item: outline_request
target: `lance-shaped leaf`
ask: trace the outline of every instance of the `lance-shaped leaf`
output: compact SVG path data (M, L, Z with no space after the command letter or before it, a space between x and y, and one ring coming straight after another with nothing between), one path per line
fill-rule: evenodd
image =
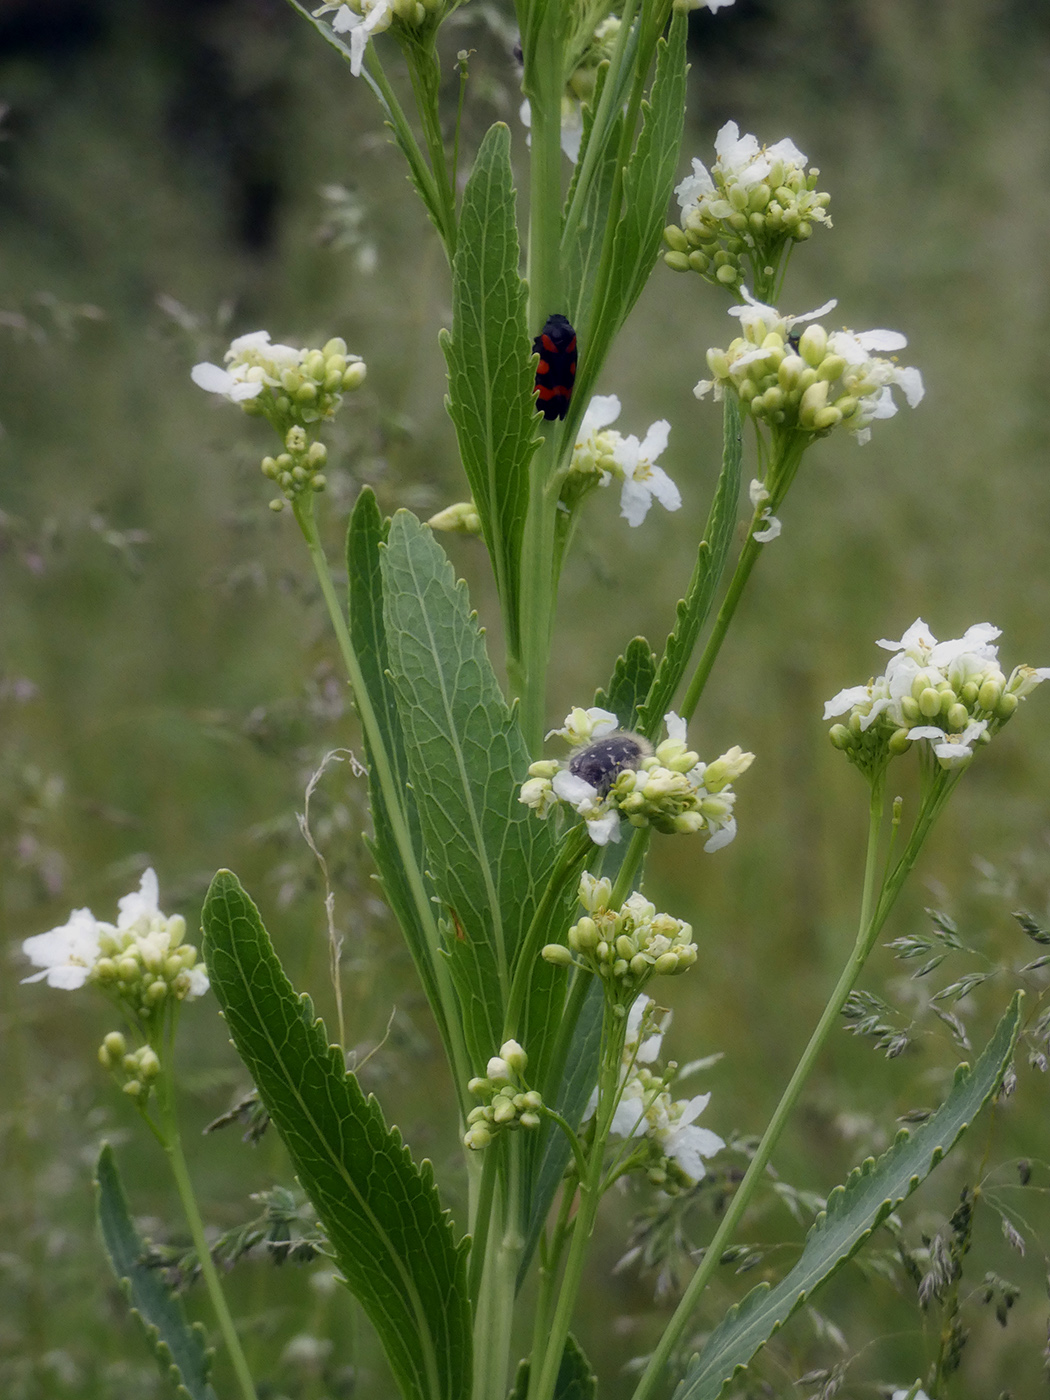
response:
M594 704L615 714L622 728L632 729L636 727L639 708L651 691L655 675L655 659L648 642L644 637L635 637L628 645L617 661L607 690L599 690L595 696Z
M534 393L535 373L527 322L527 290L519 272L520 257L510 156L510 133L505 124L497 123L485 134L464 193L459 236L453 266L453 328L441 337L449 374L448 410L455 426L460 453L490 553L512 653L518 653L518 593L522 536L529 495L529 462L539 443Z
M638 727L648 738L654 738L688 666L698 638L711 609L727 560L736 522L741 470L742 446L739 411L735 395L727 393L724 403L724 442L721 472L687 594L678 604L675 627L668 639L651 690L640 709Z
M452 1063L456 1063L451 1050L446 1015L438 989L437 948L433 946L420 910L420 887L423 899L430 900L433 893L424 874L424 854L417 809L408 790L408 771L404 740L389 670L390 665L384 625L380 549L387 536L388 523L382 520L373 490L363 488L350 518L346 547L349 588L349 630L400 799L392 812L389 804L396 799L386 794L377 778L373 755L365 742L369 760L369 792L374 834L370 847L385 894L402 929ZM395 821L408 832L415 857L415 870L410 872L398 848L394 832Z
M505 1008L515 958L554 863L553 824L539 821L518 799L530 760L516 715L508 707L495 676L465 590L432 533L407 511L397 512L382 557L386 633L392 679L404 735L413 802L417 804L429 873L448 928L447 949L464 1013L464 1033L478 1073L501 1043Z
M870 1158L830 1195L826 1210L812 1226L797 1264L777 1286L760 1285L731 1310L710 1335L676 1392L673 1400L717 1400L725 1386L813 1292L843 1265L946 1155L999 1086L1014 1049L1020 1022L1021 993L1016 995L974 1068L959 1065L950 1094L935 1114L911 1134L905 1129L878 1162Z
M180 1299L165 1285L161 1272L146 1263L147 1247L134 1225L113 1152L108 1144L101 1149L96 1171L96 1211L101 1234L117 1280L134 1314L141 1320L157 1361L182 1400L217 1400L209 1379L212 1355L205 1343L202 1325L187 1323Z
M347 1284L361 1303L376 1330L405 1400L459 1400L470 1393L471 1323L466 1281L465 1242L456 1247L448 1214L442 1211L429 1162L416 1165L396 1128L388 1128L374 1096L365 1097L354 1075L346 1072L341 1051L330 1044L307 996L298 996L283 971L255 907L232 873L220 870L211 884L203 910L204 952L211 980L234 1042L289 1153L296 1174L316 1210Z
M608 279L592 307L576 386L582 402L587 399L613 339L634 305L657 259L676 172L685 114L687 15L676 8L667 40L659 40L655 76L640 135L623 177L623 210L610 209L611 217L617 217Z

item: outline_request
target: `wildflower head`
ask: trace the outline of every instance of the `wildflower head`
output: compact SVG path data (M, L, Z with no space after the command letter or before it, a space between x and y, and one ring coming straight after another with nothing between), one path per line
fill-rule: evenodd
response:
M166 916L159 910L156 874L151 868L143 874L139 890L120 899L117 925L96 920L89 909L74 910L67 924L24 940L22 950L40 971L22 980L28 982L46 980L49 986L73 990L90 981L102 988L138 1019L148 1023L164 1005L198 997L208 989L207 973L197 960L197 949L184 941L186 922L180 915Z
M656 1065L660 1052L663 1027L656 1028L653 1002L643 995L634 1001L629 1012L622 1067L620 1096L610 1129L620 1137L639 1140L634 1166L644 1171L651 1182L672 1195L702 1179L706 1173L705 1161L724 1149L725 1143L717 1134L696 1125L696 1120L710 1102L710 1093L685 1100L673 1100L670 1090L676 1068L672 1063L665 1072Z
M568 930L569 961L603 978L609 999L623 1007L633 1004L642 988L654 975L677 975L695 964L697 952L690 924L661 913L637 891L614 911L608 903L612 893L610 882L585 872L579 886L579 900L587 912ZM542 951L545 959L558 965L567 962L563 945L550 945Z
M824 718L836 720L830 732L832 743L869 776L881 772L890 758L907 751L915 741L925 741L940 769L955 769L968 765L978 747L988 742L1016 711L1021 700L1050 675L1050 668L1015 667L1008 678L999 666L996 640L1001 630L986 622L971 626L962 637L939 643L920 617L899 640L881 639L877 645L893 653L883 674L862 685L844 689L825 704Z
M499 1053L489 1059L485 1075L471 1079L468 1084L468 1091L484 1101L467 1115L468 1129L464 1137L464 1145L474 1150L481 1150L489 1144L500 1130L521 1128L534 1129L541 1123L542 1097L536 1090L529 1090L523 1076L527 1067L528 1057L518 1041L508 1040L500 1048Z
M593 397L581 422L560 501L570 512L594 486L607 486L615 479L620 485L621 516L633 527L643 522L654 499L670 512L679 509L682 502L678 488L657 460L667 447L670 426L665 419L652 423L642 441L634 435L625 436L610 426L620 416L621 406L617 395Z
M827 210L831 196L817 190L819 170L807 168L807 158L787 137L768 147L760 145L755 135L740 135L737 123L730 121L721 128L715 139L716 158L711 170L694 157L692 174L675 189L681 211L679 224L667 227L665 262L674 270L695 272L711 282L737 294L746 283L770 293L778 284L782 264L795 244L809 238L818 225L832 225Z
M563 729L552 731L579 745L568 761L542 760L532 765L519 799L543 818L561 804L584 817L592 840L601 846L619 840L622 817L638 827L651 826L664 833L706 833L705 851L713 851L729 843L735 835L733 779L746 771L755 756L736 747L711 764L705 764L687 747L685 722L672 712L664 717L668 735L653 751L644 738L616 729L616 716L599 709L571 711Z
M830 332L813 323L836 307L833 300L812 312L791 316L755 300L744 288L744 304L729 311L740 320L741 333L724 349L709 349L706 360L713 378L699 381L693 392L700 399L712 391L717 401L729 387L738 395L742 411L777 434L801 435L803 441L811 441L841 426L861 445L869 440L872 421L892 416L899 410L891 390L899 388L910 408L916 406L925 394L919 370L901 366L884 353L904 348L907 339L897 332L879 330L857 333L847 330Z
M240 404L246 412L265 417L280 437L282 449L277 455L264 457L261 466L264 475L277 484L282 494L270 504L277 510L304 492L324 490L327 447L316 439L317 425L333 417L341 405L343 394L361 386L367 369L359 356L349 354L342 338L330 339L323 348L299 348L271 343L268 331L258 331L234 339L224 357L226 368L205 361L193 367L190 375L198 387Z
M393 26L396 30L404 30L416 37L420 30L440 19L445 8L441 0L427 0L426 4L418 0L330 0L312 12L316 18L330 13L333 32L349 36L351 73L360 77L367 43L372 34L384 32Z

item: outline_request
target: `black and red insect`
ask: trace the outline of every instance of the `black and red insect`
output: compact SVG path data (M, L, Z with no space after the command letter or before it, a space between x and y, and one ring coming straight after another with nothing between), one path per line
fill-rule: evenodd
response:
M577 364L577 342L575 330L564 315L554 313L547 320L541 332L533 341L533 349L540 357L536 373L537 408L547 420L563 419L567 412L573 389Z

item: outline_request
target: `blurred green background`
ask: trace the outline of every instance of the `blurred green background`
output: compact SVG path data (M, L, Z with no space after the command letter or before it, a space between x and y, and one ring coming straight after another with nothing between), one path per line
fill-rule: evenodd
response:
M101 1139L113 1141L147 1234L178 1241L180 1221L153 1146L94 1060L109 1021L102 1000L25 986L20 942L87 904L104 919L152 862L166 910L195 915L213 869L231 865L257 897L292 976L331 1013L321 881L294 821L307 780L327 750L357 742L355 725L305 557L289 516L272 516L258 466L265 430L192 387L188 368L248 329L307 345L340 333L369 363L369 382L337 422L325 515L332 557L358 485L371 482L385 507L431 511L465 495L446 414L437 330L450 319L447 270L368 92L278 0L8 1L0 9L0 727L0 907L8 957L0 1005L0 1395L121 1400L168 1395L110 1278L91 1223L91 1170ZM839 324L902 329L928 389L922 406L876 428L869 447L834 438L810 452L710 684L694 740L705 757L737 742L759 755L739 789L740 839L711 859L673 840L657 841L649 884L658 904L694 921L704 944L696 972L671 987L677 1058L724 1054L688 1091L714 1091L704 1122L727 1138L759 1132L852 939L864 835L865 789L826 739L822 700L882 666L874 638L897 635L920 614L942 638L984 619L1003 627L1003 662L1050 663L1049 472L1050 10L1015 0L739 0L730 11L696 14L685 169L730 116L768 142L789 134L821 169L835 224L796 254L782 307L799 313L837 295ZM862 1041L838 1036L775 1163L785 1182L821 1194L892 1139L899 1113L937 1103L960 1051L926 1002L961 970L1001 969L960 1011L978 1049L1033 949L1010 918L1015 907L1048 913L1050 713L1039 692L963 782L886 934L925 932L927 904L950 911L975 952L922 979L880 950L864 982L915 1019L915 1045L891 1063ZM731 338L725 305L707 285L658 267L599 386L622 397L624 431L671 419L668 465L685 506L629 532L611 491L592 501L563 589L550 707L552 725L606 680L618 650L635 632L663 642L718 470L720 414L691 396L708 346ZM1005 1245L994 1209L981 1214L963 1291L972 1333L952 1397L1044 1394L1047 1082L1018 1059L1018 1093L909 1204L906 1238L943 1230L962 1185L984 1178L1027 1238L1025 1258ZM431 1155L456 1210L464 1193L455 1127L425 1006L367 869L362 782L333 766L313 799L314 828L335 877L350 1039L375 1054L363 1073L418 1155ZM323 1270L249 1260L230 1281L266 1397L388 1396L392 1385L365 1324ZM868 1397L920 1374L936 1345L939 1311L917 1317L913 1289L852 1270L772 1347L751 1385L753 1395L818 1394L802 1373L849 1359L843 1394ZM254 1213L249 1194L290 1176L273 1135L259 1148L196 1132L248 1086L211 1003L184 1014L185 1121L207 1221L227 1229ZM631 1358L646 1352L664 1314L651 1271L611 1273L644 1194L609 1201L579 1330L609 1398L629 1394ZM466 146L496 117L511 121L522 161L508 11L473 0L450 25L446 50L475 49ZM724 1300L791 1262L801 1231L772 1193L748 1235L773 1251L744 1279L725 1269ZM482 547L456 538L448 546L499 646ZM989 1269L1022 1287L1005 1332L980 1297ZM718 1190L700 1193L687 1224L702 1243ZM1007 1162L1037 1159L1026 1193ZM211 1325L197 1291L188 1307Z

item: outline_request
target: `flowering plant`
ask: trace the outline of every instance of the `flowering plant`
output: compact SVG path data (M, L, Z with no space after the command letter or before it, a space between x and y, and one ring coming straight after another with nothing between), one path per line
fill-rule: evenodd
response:
M517 8L531 198L519 228L509 128L498 122L484 135L461 189L458 115L451 141L439 103L439 48L456 0L337 0L302 15L375 93L451 267L451 329L442 336L452 421L469 494L424 522L405 509L384 520L373 492L362 490L347 525L348 597L340 598L315 519L327 485L325 431L367 372L341 338L298 349L257 330L234 338L222 362L195 365L193 382L277 433L259 464L308 547L356 705L367 772L375 869L407 943L449 1066L468 1186L465 1218L453 1223L429 1162L418 1164L319 1021L288 981L255 905L230 871L217 873L202 911L204 970L179 918L161 915L153 871L122 901L116 926L76 909L67 924L24 942L38 979L65 991L96 984L126 1019L99 1051L170 1160L242 1400L259 1394L197 1211L175 1124L172 1043L181 1006L211 990L323 1230L324 1245L372 1323L406 1400L561 1400L594 1394L594 1372L570 1331L602 1198L632 1174L671 1199L698 1188L728 1145L698 1121L712 1095L674 1096L677 1065L661 1063L660 980L701 968L708 954L691 921L658 909L643 888L650 844L674 834L711 858L737 836L736 789L756 757L737 743L706 762L688 736L749 577L765 548L785 533L779 514L805 455L844 428L858 442L924 392L919 370L897 364L903 334L821 327L837 302L800 316L777 309L791 251L831 227L828 196L790 138L765 146L730 122L716 136L716 159L675 186L683 126L689 0L632 0L622 10L522 0ZM687 1341L697 1307L765 1179L785 1127L939 813L962 776L1050 668L1001 669L990 623L939 644L920 619L895 643L884 674L827 702L832 738L868 785L869 835L855 945L766 1128L737 1149L747 1158L674 1313L637 1374L633 1400L650 1400L678 1380L677 1400L711 1400L937 1164L1005 1079L1020 1025L1016 998L973 1067L960 1071L938 1110L827 1198L795 1266L727 1312L694 1355ZM636 638L599 694L549 731L548 681L559 580L593 489L617 482L628 529L682 506L682 494L660 459L670 448L670 423L657 420L642 438L618 432L619 399L594 392L613 343L659 258L732 300L740 335L711 351L695 395L722 403L725 454L694 566L662 654ZM207 1357L169 1298L134 1272L136 1239L110 1153L99 1168L105 1241L186 1393L208 1397ZM489 555L502 622L505 684L435 531L478 534ZM890 761L915 752L920 766L918 804L905 837L901 799L885 807ZM740 550L726 580L737 524L745 423L754 431L756 463ZM405 115L383 67L395 45L412 78L416 123ZM941 1349L924 1380L934 1395L955 1359ZM663 227L674 192L681 222Z

